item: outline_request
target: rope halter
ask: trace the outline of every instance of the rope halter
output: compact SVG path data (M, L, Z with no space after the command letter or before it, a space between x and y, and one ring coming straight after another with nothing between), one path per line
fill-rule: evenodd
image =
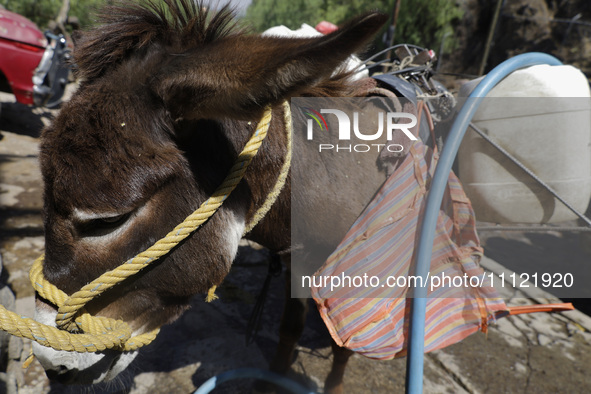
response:
M58 307L55 327L42 324L32 319L18 315L0 306L0 328L13 335L32 340L42 345L58 350L73 351L82 353L102 351L106 349L113 349L121 351L132 351L152 342L158 333L158 329L132 337L132 330L125 321L91 315L85 311L84 306L90 301L115 285L130 277L168 253L177 245L195 231L214 214L242 179L249 165L256 154L267 134L272 117L272 108L267 107L253 134L239 155L226 178L213 194L196 210L164 237L145 250L114 269L105 273L70 296L47 281L43 276L43 254L35 261L30 271L30 280L38 294ZM274 186L262 206L258 209L245 229L244 234L248 233L264 217L278 197L285 183L291 163L291 116L289 104L284 102L284 120L287 136L287 151L283 166ZM208 291L207 302L216 298L214 286Z

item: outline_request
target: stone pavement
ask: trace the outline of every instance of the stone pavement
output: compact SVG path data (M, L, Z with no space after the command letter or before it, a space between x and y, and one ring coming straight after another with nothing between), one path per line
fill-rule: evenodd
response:
M165 327L155 342L143 350L124 376L117 381L94 387L66 387L50 383L36 360L26 371L21 367L29 353L30 343L15 338L10 341L6 372L0 373L0 392L19 393L191 393L209 377L233 368L244 367L267 368L277 341L278 322L281 311L283 280L273 279L262 320L262 326L254 343L246 347L244 337L247 321L266 273L266 251L244 244L232 272L218 292L220 300L207 305L200 296L194 299L192 308L175 323ZM591 318L577 311L564 313L525 315L500 319L490 329L488 335L477 333L456 345L425 355L424 393L591 393L591 378L587 370L591 364ZM37 140L34 130L45 122L51 114L4 102L0 125L3 138L0 142L0 249L9 283L17 296L16 308L21 314L32 315L33 294L27 282L27 269L43 249L42 221L40 214L42 189L37 163ZM319 318L311 315L298 349L290 377L321 393L324 378L329 371L331 355L328 335ZM355 354L350 361L345 378L346 391L353 393L392 393L404 391L405 360L373 361ZM541 292L527 294L505 287L500 291L510 305L552 301L552 295ZM251 381L237 381L225 384L219 392L245 393L250 391ZM492 260L486 258L482 265L499 275L505 268ZM25 136L20 130L33 130Z

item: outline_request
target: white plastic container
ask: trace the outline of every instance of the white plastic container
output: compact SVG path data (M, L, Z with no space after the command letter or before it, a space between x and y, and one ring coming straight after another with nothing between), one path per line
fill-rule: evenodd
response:
M591 198L591 96L588 81L579 70L571 66L556 66L540 65L517 71L511 74L498 84L487 96L473 118L473 123L486 132L488 136L508 151L551 187L564 199L581 212L585 211ZM577 218L572 212L476 133L469 128L458 152L459 176L475 210L477 220L496 223L545 223L566 221ZM467 97L480 81L476 80L464 85L460 91L460 97Z

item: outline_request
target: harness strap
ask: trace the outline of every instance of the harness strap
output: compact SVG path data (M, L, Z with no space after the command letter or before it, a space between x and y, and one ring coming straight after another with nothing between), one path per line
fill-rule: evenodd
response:
M273 254L270 258L268 268L268 272L261 290L257 298L247 325L246 332L246 344L247 346L254 341L257 334L260 328L263 311L266 299L272 278L280 275L282 271L282 267L280 257L278 254Z

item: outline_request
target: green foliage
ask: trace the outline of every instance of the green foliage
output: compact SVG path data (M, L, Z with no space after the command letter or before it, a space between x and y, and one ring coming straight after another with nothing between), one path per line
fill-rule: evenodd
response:
M104 5L113 3L113 0L71 0L71 7L69 15L70 17L74 16L78 18L80 22L81 27L87 27L93 24L95 15L98 10Z
M446 0L402 0L395 36L395 42L404 42L434 49L438 49L442 39L446 35L450 35L450 38L446 38L446 50L452 49L454 42L453 37L454 27L462 17L463 13L459 6L454 1Z
M58 14L62 4L62 0L0 0L0 4L10 11L23 15L34 22L42 30L46 29L50 21L55 20ZM78 18L82 27L92 24L92 18L96 9L111 1L109 0L71 0L69 16L74 16Z
M8 10L17 13L26 17L34 22L42 29L46 27L48 21L54 19L58 14L61 4L61 0L0 0L0 3Z
M289 1L281 0L254 0L247 10L246 19L257 31L263 31L270 27L281 24L293 29L297 29L303 22L312 23L317 20L317 16L318 9L323 5L323 0L293 0Z
M346 2L335 0L294 0L290 1L280 0L254 0L247 10L246 19L257 31L263 31L270 27L280 25L284 25L292 29L296 29L300 27L302 23L307 23L311 25L315 25L322 20L326 20L338 24L358 14L373 8L377 8L381 2L378 0L355 0Z
M391 16L397 0L294 0L290 1L280 0L254 0L247 10L246 19L257 31L263 31L271 26L284 25L292 29L298 29L302 23L307 23L313 26L322 20L326 20L338 24L342 23L356 15L373 10L378 10ZM463 16L460 8L454 1L446 0L402 0L395 33L395 43L404 42L437 49L445 33L453 33L453 25ZM453 44L453 39L446 39L446 47L450 48ZM382 47L381 36L377 38L377 46Z

